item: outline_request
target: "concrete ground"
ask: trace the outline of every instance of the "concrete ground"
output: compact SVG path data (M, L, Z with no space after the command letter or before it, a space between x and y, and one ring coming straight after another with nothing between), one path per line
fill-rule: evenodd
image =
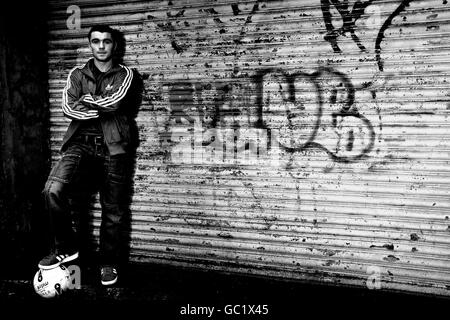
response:
M48 312L62 312L66 315L83 314L93 316L97 310L101 316L110 313L115 316L122 312L129 316L144 315L144 319L308 319L325 316L354 316L362 319L378 314L384 317L396 313L404 315L416 315L420 312L426 311L428 316L443 309L448 317L449 298L426 295L420 295L329 285L322 285L272 279L262 277L226 274L214 271L202 271L168 266L132 264L120 274L120 281L112 287L105 288L100 285L97 272L90 268L83 271L81 290L71 290L56 298L46 299L39 297L34 291L32 284L35 269L22 271L18 277L0 280L0 310L5 313L8 308L17 315L30 312L32 316ZM234 307L235 315L230 313Z

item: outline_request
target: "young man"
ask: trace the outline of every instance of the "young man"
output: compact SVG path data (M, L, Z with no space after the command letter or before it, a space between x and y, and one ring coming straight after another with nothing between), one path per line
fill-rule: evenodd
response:
M133 72L126 66L115 63L113 58L118 42L116 31L107 26L93 26L88 35L89 44L93 57L83 66L78 66L70 70L62 98L62 108L64 115L72 120L63 139L61 158L52 169L45 186L44 193L45 202L50 218L50 228L52 235L52 252L38 263L40 269L50 269L78 258L78 242L73 225L72 212L75 206L72 195L89 191L99 191L102 210L102 219L100 229L100 251L101 281L102 285L113 285L118 279L118 267L122 237L122 224L128 210L129 188L132 170L132 158L130 154L130 122L127 104L129 89L133 79ZM90 197L84 197L85 202Z

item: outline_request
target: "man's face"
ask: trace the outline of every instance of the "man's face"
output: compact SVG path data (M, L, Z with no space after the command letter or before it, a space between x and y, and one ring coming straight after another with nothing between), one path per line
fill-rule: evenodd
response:
M94 58L99 61L105 62L111 60L114 49L114 42L110 33L106 32L101 32L95 31L91 33L90 42L90 47L92 51Z

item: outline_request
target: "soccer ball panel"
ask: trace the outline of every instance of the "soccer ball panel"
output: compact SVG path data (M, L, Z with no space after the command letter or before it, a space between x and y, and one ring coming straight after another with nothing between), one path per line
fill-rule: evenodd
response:
M69 288L71 281L70 272L63 265L59 265L61 266L52 269L46 270L41 269L37 271L34 277L33 281L33 285L36 293L41 296L45 298L52 298L60 295Z

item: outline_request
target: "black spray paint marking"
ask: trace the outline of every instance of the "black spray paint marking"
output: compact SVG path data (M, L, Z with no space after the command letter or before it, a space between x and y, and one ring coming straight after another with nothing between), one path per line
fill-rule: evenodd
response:
M375 134L373 127L369 120L359 113L354 106L355 98L355 90L349 78L342 73L329 68L321 68L313 73L298 72L291 74L275 68L269 68L258 72L253 78L256 88L256 120L251 127L257 129L264 129L267 133L268 149L279 147L287 153L292 154L312 148L323 150L336 162L351 162L360 160L370 152L374 146ZM297 141L299 137L292 136L293 145L272 137L276 128L272 128L268 123L269 119L264 111L264 77L272 75L281 76L282 83L287 84L287 92L286 101L293 103L302 101L296 101L296 89L295 84L296 80L305 80L315 88L317 101L314 117L314 122L305 142L301 144ZM186 83L169 84L169 101L171 105L171 113L165 129L170 130L169 123L173 118L176 124L181 124L183 119L191 125L195 125L195 119L189 115L187 111L195 106L199 113L202 129L223 129L226 124L225 117L239 115L240 111L232 108L225 111L224 107L231 98L233 86L219 82L207 85ZM331 113L332 118L331 127L337 130L339 121L352 116L360 120L369 133L369 141L359 153L349 156L339 155L337 150L333 152L323 145L315 141L318 131L321 126L324 102L323 93L326 88L321 87L320 80L325 78L335 80L341 83L338 88L331 88L330 104L337 104L338 90L345 92L345 101L338 101L343 104L339 111ZM201 106L201 92L211 90L213 86L217 93L214 99L212 107L209 111L210 120L209 124L205 124L205 112ZM345 151L354 151L356 137L354 130L349 130L344 138L347 142L345 146ZM201 143L203 147L217 143L222 138L214 133ZM252 142L247 142L241 148L245 150L257 150L257 147L253 148L249 147ZM290 110L286 110L287 127L292 126L290 118ZM240 129L241 125L237 122L232 124L231 129ZM159 138L170 139L170 133L166 132ZM197 99L197 103L194 102L194 94ZM276 146L271 145L275 142Z
M238 6L238 4L234 4L230 5L232 6L233 13L235 16L239 14L241 11Z
M342 52L337 43L338 37L347 33L351 34L352 39L357 45L362 52L366 52L366 49L358 37L355 32L357 19L358 21L364 13L365 9L376 0L369 0L365 2L357 0L353 6L351 13L348 4L348 0L342 0L343 2L336 0L321 0L321 7L327 32L324 38L330 43L334 52L338 53ZM384 33L392 23L392 20L403 11L414 0L403 0L397 8L388 18L383 24L378 33L375 44L376 60L380 71L383 71L383 62L381 58L381 43L384 37ZM335 6L342 18L343 24L339 29L335 29L332 23L331 5Z
M393 19L405 9L410 4L412 0L403 0L401 4L399 6L389 17L383 24L379 32L376 40L375 45L376 58L378 65L380 71L383 71L383 62L381 58L381 43L384 37L384 33L386 30L391 24Z
M316 111L314 127L307 140L304 144L294 147L284 145L280 143L281 148L290 153L300 152L312 148L320 149L324 151L336 162L351 162L360 160L368 153L372 150L375 138L375 133L371 122L356 110L352 108L355 98L355 90L349 78L342 73L329 68L320 68L319 70L311 74L300 72L288 75L281 70L269 69L259 72L255 77L255 81L257 85L257 92L258 121L255 127L269 129L264 118L263 107L263 79L266 74L274 73L283 74L288 85L289 95L287 100L295 101L295 79L302 78L308 80L313 83L316 89L318 100L318 105ZM321 120L323 111L323 100L322 93L324 89L319 85L319 78L326 73L328 73L337 78L343 83L346 94L345 104L340 111L332 113L332 126L337 128L337 118L343 119L347 117L354 117L361 120L370 133L370 141L359 154L352 156L340 156L335 152L331 151L321 144L314 141L317 135L317 132L321 124ZM354 146L354 132L350 130L346 147L346 151L352 151ZM332 104L336 103L337 88L333 88L330 101Z
M321 89L316 78L317 78L315 74L311 75L306 73L300 72L290 75L285 73L281 70L273 69L267 69L259 72L257 74L254 78L254 82L256 83L256 95L257 99L256 103L257 107L257 119L256 127L261 128L268 129L265 120L264 122L263 105L264 105L263 98L264 86L263 84L264 80L264 76L270 74L274 73L278 73L284 75L285 79L288 84L288 98L291 102L295 102L295 80L298 78L305 78L313 83L316 89L318 96L319 102L316 111L316 119L313 130L305 144L299 149L301 149L306 146L313 141L316 136L320 124L322 113L322 109L323 103L322 98ZM285 150L292 152L293 150L288 148Z
M364 10L375 0L369 0L366 2L356 1L351 11L349 9L348 0L343 0L343 2L336 0L321 0L321 6L325 24L327 31L325 38L326 41L330 42L334 52L338 53L342 52L337 43L337 37L350 33L352 39L357 45L360 50L365 53L366 49L358 37L355 32L357 20L364 14ZM331 5L335 6L342 18L343 24L339 29L335 29L332 23Z

